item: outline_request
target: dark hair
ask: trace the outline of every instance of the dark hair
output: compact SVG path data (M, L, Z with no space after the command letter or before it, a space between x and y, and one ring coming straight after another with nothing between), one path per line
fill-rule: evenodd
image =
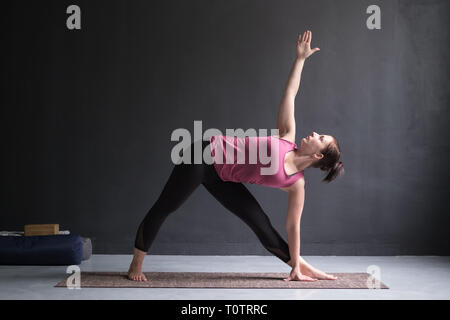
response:
M319 160L311 166L315 168L319 168L323 171L328 171L328 173L322 181L328 183L334 180L340 175L344 173L344 169L343 162L339 161L341 153L339 145L336 139L333 136L333 142L329 143L327 147L320 151L324 156Z

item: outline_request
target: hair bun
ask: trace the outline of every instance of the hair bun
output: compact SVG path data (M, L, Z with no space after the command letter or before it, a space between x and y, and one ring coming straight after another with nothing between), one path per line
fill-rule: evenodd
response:
M335 163L333 167L329 168L328 170L338 171L338 170L343 168L343 163L340 161L339 161Z

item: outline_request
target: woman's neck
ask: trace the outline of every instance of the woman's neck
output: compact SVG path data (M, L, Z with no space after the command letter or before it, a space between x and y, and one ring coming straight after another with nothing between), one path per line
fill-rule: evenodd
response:
M291 162L294 167L296 167L298 172L301 171L305 170L306 168L310 167L313 162L312 158L309 154L305 154L302 149L295 149L293 153L293 157L291 158Z

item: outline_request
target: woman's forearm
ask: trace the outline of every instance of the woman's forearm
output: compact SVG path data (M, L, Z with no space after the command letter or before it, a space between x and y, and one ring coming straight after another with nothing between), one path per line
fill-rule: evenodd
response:
M301 77L301 75L305 60L297 57L294 62L290 72L288 80L285 88L284 95L286 96L290 96L295 97L297 94L299 88Z
M300 266L300 227L298 226L294 226L290 227L287 227L287 234L290 257L291 257L290 263L291 267L295 267Z

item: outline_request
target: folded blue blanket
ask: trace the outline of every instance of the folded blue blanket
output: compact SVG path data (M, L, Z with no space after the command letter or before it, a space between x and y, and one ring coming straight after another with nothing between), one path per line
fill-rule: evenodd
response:
M68 235L27 236L0 236L0 265L80 265L83 257L83 243L81 235L72 234Z

